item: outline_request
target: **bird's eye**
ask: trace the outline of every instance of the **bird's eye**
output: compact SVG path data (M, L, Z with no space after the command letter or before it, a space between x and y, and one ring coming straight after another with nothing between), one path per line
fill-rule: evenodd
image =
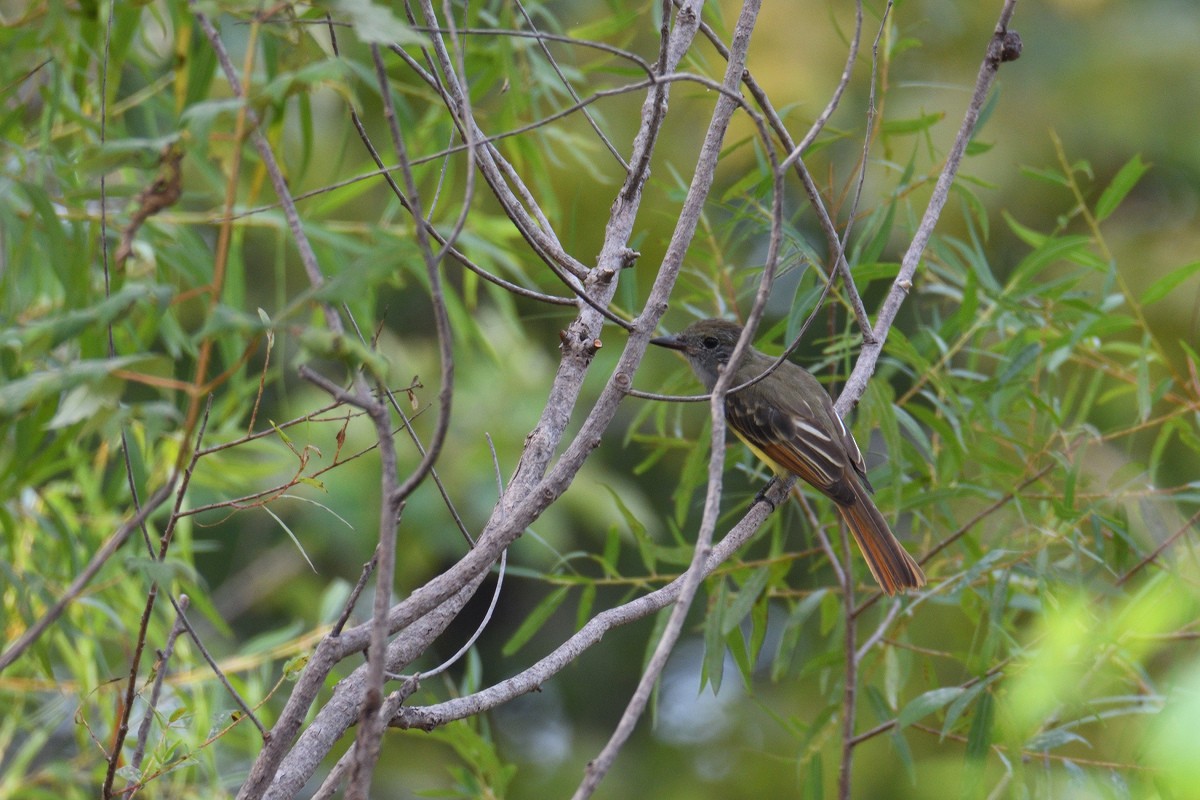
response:
M714 336L707 336L703 338L702 343L706 349L715 349L719 344L719 339Z

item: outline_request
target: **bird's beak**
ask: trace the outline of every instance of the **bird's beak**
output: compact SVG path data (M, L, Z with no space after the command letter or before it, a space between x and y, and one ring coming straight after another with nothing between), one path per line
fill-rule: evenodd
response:
M662 347L682 351L686 351L687 345L676 337L672 336L652 338L649 343Z

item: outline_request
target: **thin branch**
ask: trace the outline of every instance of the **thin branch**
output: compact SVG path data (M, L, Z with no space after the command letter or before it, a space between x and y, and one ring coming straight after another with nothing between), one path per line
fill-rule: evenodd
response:
M856 725L859 657L857 650L857 617L854 613L853 554L847 525L839 524L843 562L842 576L845 581L841 587L844 610L843 648L844 656L841 732L842 737L838 779L838 800L850 800L853 757L854 753L853 738Z
M251 140L260 158L282 207L294 243L311 285L315 288L324 285L324 277L314 251L305 232L289 188L268 141L262 133L258 116L248 105L245 111L251 123ZM206 14L200 10L199 0L189 0L189 6L217 59L234 95L245 100L244 89L218 31ZM328 303L320 303L329 331L340 334L344 333L342 323L335 311Z
M924 565L930 562L934 557L967 534L981 521L1012 501L1026 488L1039 480L1058 466L1057 462L1052 462L1021 482L1014 488L977 513L944 538L936 545L917 559L919 564ZM882 592L876 591L858 606L854 613L860 614L867 608L884 597Z
M497 164L504 160L497 149L487 144L487 139L470 115L470 110L462 84L455 76L456 68L441 39L433 36L432 43L441 75L441 81L435 72L422 70L414 58L397 45L391 47L392 52L399 56L441 96L465 141L479 148L476 154L481 172L500 205L524 239L551 269L561 268L578 279L583 279L588 271L586 267L563 250L552 230L541 226L534 216L546 219L540 213L532 215L509 187ZM423 0L422 9L427 21L436 23L436 17L428 0Z
M488 607L482 620L466 643L462 645L456 653L431 670L419 672L410 677L389 675L390 678L417 681L429 678L445 672L466 654L486 629L492 619L503 585L506 572L508 548L502 552L497 574L497 581ZM495 471L498 489L498 497L503 494L503 480L496 451L490 435L486 435Z
M438 342L442 384L439 393L439 415L431 441L417 466L403 483L393 488L390 500L393 504L404 501L426 476L440 455L449 427L454 381L454 364L450 325L443 294L439 264L461 231L472 200L475 150L472 145L468 149L468 167L463 210L451 234L447 236L441 253L433 254L423 225L416 224L417 242L425 260L435 327ZM371 50L394 148L401 165L407 195L415 220L424 219L414 176L408 165L405 141L397 121L384 66L377 46L373 45Z
M83 591L97 573L127 539L131 533L138 528L172 495L178 475L173 473L166 483L153 493L139 510L116 530L101 547L58 599L35 624L29 627L0 654L0 673L24 653Z
M636 689L611 737L599 754L586 767L583 779L573 795L574 800L584 800L592 795L614 763L618 754L633 732L648 703L654 688L679 637L692 602L703 578L719 513L724 466L725 419L724 414L725 393L732 381L734 372L728 369L719 376L713 390L710 406L712 425L707 490L702 518L692 558L670 616ZM722 142L738 104L726 94L718 98L672 244L681 240L690 241L695 227L688 231L689 210L701 208L711 186ZM736 25L724 85L731 92L736 92L744 69L751 34L761 5L754 0L746 0ZM736 364L749 345L769 291L775 258L769 257L762 279L757 303L729 361ZM775 194L775 206L778 211L781 191ZM670 7L664 0L664 12Z
M798 162L801 157L811 146L838 108L845 91L851 79L854 65L857 60L858 52L860 46L863 26L863 9L861 0L855 0L855 28L850 40L844 67L838 82L827 104L820 114L814 119L804 137L790 149L788 156L782 162L782 168L787 168L794 162ZM890 0L883 16L886 17L891 5Z
M362 592L365 588L376 565L378 557L378 548L376 548L371 557L363 566L358 580L349 595L343 608L330 633L331 636L339 636L347 623Z
M581 389L589 357L575 343L597 339L601 314L584 310L566 338L559 371L551 388L543 416L530 436L512 481L479 538L477 545L454 565L399 602L388 617L390 631L414 627L392 645L422 650L466 601L500 552L540 515L543 510L560 495L594 444L586 446L577 436L574 453L565 453L553 475L543 477ZM333 666L346 654L364 648L368 638L362 625L344 631L338 639L324 639L307 665L272 731L273 737L261 751L238 795L242 798L291 797L352 718L359 698L349 699L358 683L348 679L339 684L346 689L322 707L316 723L291 747L309 707ZM597 266L589 280L589 292L601 306L611 300L616 288L615 276L628 257L628 243L645 176L629 176L615 204ZM654 146L667 87L655 84L643 107L642 126L635 140L634 154ZM590 423L602 430L612 418L621 395L619 389L629 383L616 380L637 365L629 347L610 382L598 416L594 414ZM699 14L693 9L678 15L664 71L675 68L695 30ZM652 307L659 317L665 309L662 291L669 291L669 282L652 297ZM653 321L641 336L639 355L648 340ZM399 51L413 69L421 69L412 58ZM599 442L597 434L590 433L588 439Z
M826 241L833 267L829 271L838 271L846 288L847 300L865 337L871 336L869 317L852 278L844 253L844 244L827 210L819 189L800 156L816 137L836 108L845 83L849 81L853 61L856 60L862 25L856 27L846 65L833 98L805 137L806 144L796 145L783 121L775 110L766 93L748 70L744 73L743 82L766 118L772 130L786 149L792 150L792 156L785 163L794 169L802 184ZM728 60L728 50L710 26L702 22L701 30L721 55ZM826 293L833 278L826 278Z
M250 705L233 686L216 660L207 649L198 633L187 618L186 609L183 603L167 593L168 599L171 603L176 613L178 622L182 624L201 656L228 694L238 706L242 712L255 726L265 741L269 738L269 733Z
M871 650L883 639L891 625L906 606L897 598L889 607L884 617L870 636L858 648L856 654L857 661L861 662ZM857 608L854 616L858 617Z
M428 706L399 709L389 724L395 727L431 730L452 721L473 716L535 690L579 658L587 649L601 641L608 632L646 617L677 602L687 575L681 575L665 586L622 605L599 613L549 654L515 676L475 693ZM702 577L708 577L730 558L754 536L770 512L771 507L786 500L791 482L777 482L765 492L766 502L753 504L743 517L711 550L702 570Z
M564 337L563 357L541 420L530 436L512 481L472 550L451 567L409 595L392 609L387 620L390 632L405 631L389 648L401 661L422 652L471 595L501 551L563 493L612 418L661 313L685 251L677 242L676 259L660 276L652 290L639 329L630 340L592 412L549 475L544 468L557 446L579 393L592 352L585 347L595 340L602 317L586 308ZM284 798L301 786L317 762L356 715L363 678L346 679L293 748L292 742L329 671L344 655L362 650L369 642L369 626L346 629L338 639L324 639L308 663L238 796ZM627 243L641 191L641 184L626 182L615 204L599 259L586 284L590 296L607 303L617 288L613 278L629 257ZM654 86L643 108L643 127L635 141L634 153L653 144L662 117L665 86ZM668 70L682 55L699 19L694 10L678 15L669 46ZM669 75L666 81L689 80L711 86L740 105L741 99L714 82L694 76ZM762 120L750 112L762 136Z
M296 199L303 199L352 184L357 181L382 176L406 211L412 216L416 224L421 227L453 258L460 264L484 279L516 295L553 305L575 306L576 302L573 298L561 297L544 293L518 285L491 273L471 260L434 226L430 218L417 215L407 196L391 175L392 171L402 169L402 166L387 167L372 143L357 111L350 106L351 119L360 138L377 167L375 172L326 186L321 189L299 195ZM339 54L334 22L327 17L330 39L335 55ZM451 146L433 157L446 157L460 149ZM245 216L267 210L273 206L265 206L237 215ZM412 166L426 162L429 158L421 158L409 162Z
M469 546L474 546L474 540L467 528L441 479L436 467L431 466L429 472L430 476L438 490L443 502L460 532ZM393 411L400 419L403 427L422 458L426 457L427 451L420 439L407 413L403 410L398 401L393 390L389 387L381 386L381 389L386 396ZM348 316L357 334L364 345L368 344L353 316L347 311Z
M562 43L600 51L630 61L648 75L654 74L654 67L637 53L601 41L581 39L565 35L548 33L535 29L530 30L495 28L479 28L464 27L457 29L457 34L467 36L504 37L535 39L541 44L548 42ZM448 28L414 25L411 28L416 32L442 35L449 33ZM526 14L526 20L533 24Z
M862 153L856 182L850 205L846 215L846 224L839 241L837 253L837 265L854 305L861 332L867 341L873 336L867 315L857 288L852 279L850 268L845 256L865 183L871 146L873 142L877 116L876 97L878 77L878 54L879 44L887 26L893 2L888 0L881 17L880 25L872 45L872 56ZM856 4L857 12L856 41L861 31L862 23L862 4L860 0Z
M158 703L176 642L179 636L185 629L181 620L177 617L169 633L163 648L159 651L154 670L155 674L153 685L139 729L134 751L130 758L130 768L136 773L140 771L147 745L151 726L157 714ZM179 596L179 604L185 611L190 603L190 599L185 593ZM132 798L136 792L137 784L131 783L123 792Z
M865 341L857 361L835 405L837 412L844 417L865 391L867 382L874 371L884 343L905 298L912 287L913 278L922 256L947 200L967 146L974 132L979 116L1002 63L1015 59L1020 53L1020 41L1015 32L1008 30L1008 25L1015 10L1017 0L1005 0L978 74L974 92L953 145L937 181L928 205L916 232L902 259L900 269L880 310L873 331L875 341Z
M407 195L415 218L417 243L425 262L439 351L442 385L439 394L439 414L430 445L419 463L401 484L399 480L389 418L384 407L378 404L369 411L379 437L382 466L380 537L366 686L364 690L354 759L346 795L349 800L367 800L374 767L379 755L384 722L379 714L386 671L384 659L395 562L396 528L401 510L407 498L425 478L440 455L449 429L454 381L454 364L449 321L441 286L440 262L461 231L472 204L475 153L473 131L469 125L465 134L468 158L467 179L462 210L443 249L436 255L432 252L425 229L419 222L424 216L414 177L408 165L406 144L396 116L389 83L378 45L373 43L370 48L394 150L401 165Z
M331 800L336 796L337 791L356 759L358 751L357 743L353 743L339 759L323 780L321 785L310 800ZM386 698L379 712L381 719L388 720L419 687L419 682L411 678L403 684L401 688Z
M1200 511L1196 511L1179 529L1165 538L1157 547L1126 572L1117 579L1113 586L1120 586L1150 563L1155 562L1163 552L1185 534L1196 529L1194 527L1200 519Z
M572 99L578 103L580 99L573 86L566 77L551 53L547 44L548 37L535 36L539 47ZM583 108L582 112L590 126L607 149L627 174L629 166L611 141L600 128L590 112ZM520 0L516 0L515 4L525 21L534 33L538 33L535 23L523 4Z
M134 644L124 699L121 706L105 777L101 791L103 798L110 798L118 766L124 760L122 752L136 695L141 659L160 587L158 581L153 581L148 591ZM145 525L140 526L150 557L160 564L164 561L168 552L178 517L177 513L189 486L198 458L196 454L203 440L211 412L212 398L210 394L197 432L192 454L177 493L175 507L160 542L156 553ZM138 495L126 449L127 478L135 508L138 504ZM123 430L122 439L127 448Z

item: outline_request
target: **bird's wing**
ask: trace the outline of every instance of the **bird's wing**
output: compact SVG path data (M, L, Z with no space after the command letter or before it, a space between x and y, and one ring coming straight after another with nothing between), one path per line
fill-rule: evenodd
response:
M828 424L805 400L794 393L783 402L778 398L767 401L755 391L756 385L728 397L726 401L726 416L729 423L752 447L780 466L794 473L835 500L844 503L854 502L854 495L847 482L847 471L853 462L846 451L844 430L837 419L838 430L831 431Z

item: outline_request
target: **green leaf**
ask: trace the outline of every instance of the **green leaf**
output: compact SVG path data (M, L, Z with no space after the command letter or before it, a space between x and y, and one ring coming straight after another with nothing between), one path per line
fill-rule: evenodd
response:
M963 800L982 796L981 788L992 740L994 712L994 700L991 693L987 691L982 697L976 707L974 717L968 734L962 783L959 795Z
M155 356L138 355L108 359L93 359L76 361L55 369L38 372L0 387L0 418L16 416L24 410L53 398L76 387L101 384L117 371L139 369L145 371L155 367L167 368L166 360Z
M560 587L554 591L540 602L503 646L502 654L507 657L515 654L536 634L567 597L570 587Z
M719 692L722 681L726 648L723 621L724 612L728 604L728 587L725 579L717 579L717 595L712 602L710 611L706 616L704 628L704 641L705 647L702 665L702 685L709 685L715 695Z
M37 357L66 340L80 335L89 329L105 326L127 313L139 301L151 301L160 306L166 303L174 291L169 287L140 283L130 283L108 297L88 307L51 315L22 326L0 330L0 347L14 351L18 355L28 358Z
M1152 404L1150 396L1149 358L1139 358L1136 363L1136 370L1137 380L1135 385L1136 389L1136 397L1138 412L1138 419L1143 422L1148 419L1152 409ZM1150 342L1143 340L1143 346L1147 351L1151 348Z
M897 717L897 728L904 728L929 714L946 706L959 697L965 690L960 687L945 687L925 692L907 704Z
M1103 192L1096 204L1094 211L1097 221L1102 221L1112 214L1149 168L1151 166L1143 162L1139 153L1130 159L1118 172L1109 185Z
M790 667L793 654L798 652L804 631L804 624L819 605L823 597L828 594L827 590L822 589L814 592L806 597L793 608L784 626L773 661L771 674L772 680L778 681L786 675Z
M1005 210L1003 216L1006 222L1015 235L1025 243L1034 248L1042 246L1050 237L1023 225L1020 223Z
M357 37L365 43L388 44L393 43L423 45L428 44L427 38L414 30L395 16L388 7L366 0L335 0L333 7L337 15L348 17Z
M751 575L742 585L732 603L723 615L722 633L727 634L739 626L742 621L750 612L764 590L770 575L770 568L765 566L757 569Z
M605 485L605 489L609 492L627 526L636 537L641 537L646 535L647 531L645 526L628 507L623 500L618 492L610 486Z
M1047 752L1069 743L1076 742L1091 746L1086 739L1070 730L1065 726L1040 733L1025 745L1029 750L1037 752Z
M621 548L620 539L620 533L618 528L615 524L610 526L600 560L604 567L606 576L619 576L618 563Z
M742 677L746 688L750 690L753 684L753 678L754 660L747 645L746 641L739 629L735 628L726 635L725 640L726 651L730 654L739 673Z
M298 338L303 347L312 355L329 360L342 362L346 366L352 369L364 368L376 379L386 383L389 370L389 362L385 356L350 336L316 328L305 327L299 331Z
M962 714L975 700L978 695L989 687L998 676L993 676L982 680L965 689L958 698L952 702L946 712L944 722L941 733L943 737L952 732L956 723Z
M803 773L805 777L803 782L802 795L803 800L822 800L826 797L823 786L823 779L822 762L819 753L815 753L807 762Z
M575 630L580 629L590 620L597 592L597 588L595 582L586 582L583 587L576 613Z
M55 414L46 427L49 430L60 429L97 416L102 412L116 408L124 383L112 377L89 385L77 386L67 392L60 402Z
M914 118L887 121L883 123L882 130L885 135L904 135L916 133L930 129L946 116L943 112L928 114L922 114Z
M1165 298L1180 285L1200 272L1200 261L1194 261L1173 270L1150 285L1141 296L1140 301L1143 305L1149 305Z
M1078 263L1083 260L1083 252L1092 244L1090 237L1079 235L1046 238L1016 266L1009 284L1025 290L1027 282L1032 283L1032 279L1040 275L1047 267L1063 261L1070 261Z
M902 765L904 766L910 783L915 783L916 777L916 768L913 756L906 739L903 734L903 730L899 725L892 729L890 737L894 750Z

